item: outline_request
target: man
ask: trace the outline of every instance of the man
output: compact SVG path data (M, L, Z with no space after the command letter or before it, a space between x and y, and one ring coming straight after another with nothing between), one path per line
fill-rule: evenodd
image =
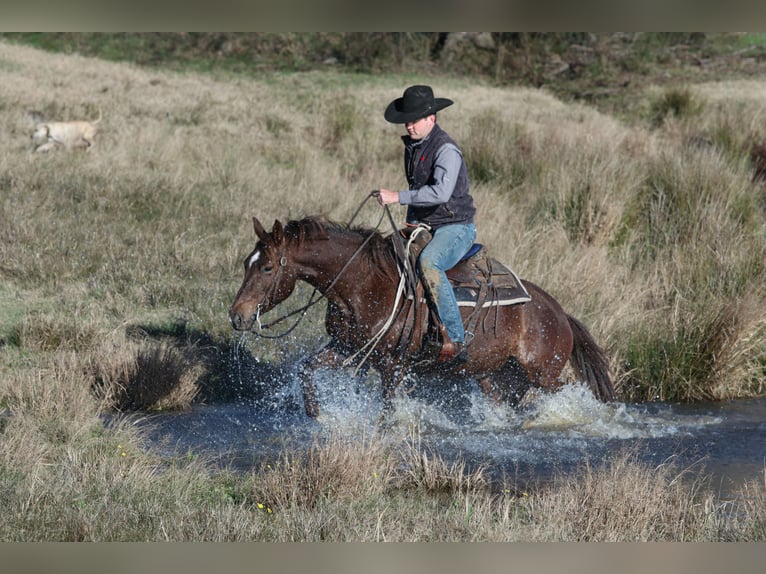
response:
M462 153L454 141L437 123L436 113L453 104L452 100L445 98L435 98L431 86L415 85L406 89L402 97L390 102L383 115L388 122L405 125L407 135L402 136L404 146L404 166L409 189L398 191L379 189L378 201L382 205L398 203L407 206L406 220L410 224L427 224L431 229L432 239L420 254L418 262L419 272L429 296L448 335L444 340L437 361L463 363L467 361L464 330L458 305L445 272L458 263L477 239L474 221L475 209L473 199L469 192L469 183L467 169Z

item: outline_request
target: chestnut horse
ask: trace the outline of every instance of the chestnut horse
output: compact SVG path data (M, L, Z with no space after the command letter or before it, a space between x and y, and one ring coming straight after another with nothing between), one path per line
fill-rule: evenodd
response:
M343 227L315 216L283 225L277 220L269 233L255 217L253 223L258 242L244 261L244 280L229 311L230 322L235 330L248 331L261 328L261 317L292 294L298 279L308 283L327 300L325 327L331 339L327 345L304 361L300 368L302 389L306 413L313 418L320 414L311 373L319 367L339 368L352 362L363 363L380 373L385 413L390 410L396 388L407 373L456 375L475 379L482 391L494 400L514 403L531 385L552 391L562 385L559 377L568 360L579 380L587 382L596 397L604 401L614 400L614 392L604 354L583 325L565 312L554 298L533 283L523 281L532 300L518 305L487 307L469 346L467 364L447 365L418 359L428 328L428 307L417 303L421 297L398 297L400 274L393 235L385 236L376 230Z

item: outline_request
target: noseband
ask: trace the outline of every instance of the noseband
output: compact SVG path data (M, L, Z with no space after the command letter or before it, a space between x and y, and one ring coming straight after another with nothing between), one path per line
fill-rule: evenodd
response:
M321 296L314 301L313 298L317 291L315 288L310 297L308 303L301 308L285 315L268 324L264 325L260 322L261 309L267 301L272 301L277 291L280 277L288 262L286 255L286 248L283 248L282 254L279 260L279 266L270 287L256 307L256 314L255 321L258 326L258 331L248 330L263 338L270 339L278 339L286 336L294 330L305 315L309 308L322 299ZM296 314L301 314L293 325L285 332L277 335L266 335L260 332L265 329L268 329Z

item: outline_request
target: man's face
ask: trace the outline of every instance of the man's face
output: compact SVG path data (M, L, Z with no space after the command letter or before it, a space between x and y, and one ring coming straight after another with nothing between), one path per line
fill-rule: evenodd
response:
M405 127L410 137L414 140L420 140L424 138L429 134L433 127L435 122L435 115L430 115L415 121L406 123Z

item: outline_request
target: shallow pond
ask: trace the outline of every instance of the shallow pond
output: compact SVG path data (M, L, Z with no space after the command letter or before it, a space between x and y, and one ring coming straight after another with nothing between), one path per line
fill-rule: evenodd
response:
M418 446L440 454L446 461L463 460L469 469L483 464L495 480L509 479L515 485L548 480L556 473L573 470L587 462L596 467L607 458L630 451L641 461L656 465L671 462L678 468L702 473L712 479L712 487L724 498L746 480L763 479L766 466L766 398L690 405L659 403L605 405L599 402L582 386L568 385L554 395L540 394L523 408L514 410L491 405L470 381L433 382L405 385L386 436L397 442L417 428ZM198 405L187 411L155 415L140 420L150 448L165 456L196 454L211 457L223 464L246 470L275 459L283 448L307 448L315 439L333 432L361 437L375 429L381 407L378 384L354 381L341 373L321 373L315 379L323 413L317 422L304 415L297 380L288 376L281 384L264 384L264 396L219 404Z

